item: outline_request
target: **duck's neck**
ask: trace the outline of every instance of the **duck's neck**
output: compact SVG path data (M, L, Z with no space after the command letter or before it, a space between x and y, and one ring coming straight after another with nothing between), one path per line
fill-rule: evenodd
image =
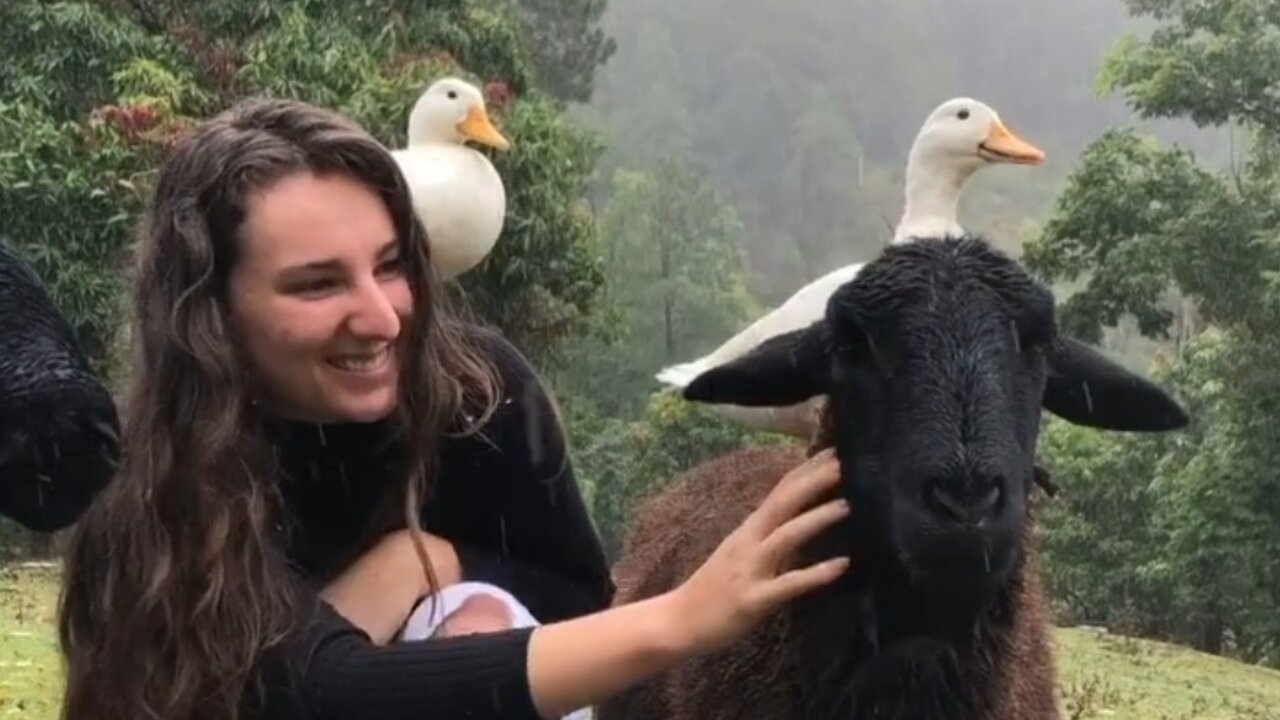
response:
M447 139L448 132L447 128L442 128L438 118L432 119L428 105L425 101L420 101L411 111L407 123L407 147L412 148L440 144Z
M951 163L932 161L926 157L911 157L907 170L904 211L896 228L892 242L896 244L909 241L913 237L934 237L963 234L964 230L959 224L957 217L959 199L965 184L974 170Z
M440 140L437 133L433 132L425 127L425 123L420 122L416 123L411 122L407 134L407 146L411 148L422 147L432 144L439 144Z

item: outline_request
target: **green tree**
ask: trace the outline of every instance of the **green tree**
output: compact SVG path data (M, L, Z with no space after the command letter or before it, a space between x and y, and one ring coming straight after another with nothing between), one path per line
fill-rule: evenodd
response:
M590 397L598 409L610 416L634 416L643 408L647 395L656 387L653 376L662 366L690 359L713 348L737 330L752 313L753 305L745 287L742 256L736 245L742 229L736 215L690 167L669 160L650 173L620 170L614 174L613 194L600 219L610 315L600 317L609 327L595 337L584 338L576 347L563 375L572 378L574 392Z
M1195 422L1189 431L1159 442L1141 437L1124 441L1120 455L1130 454L1109 472L1146 479L1140 506L1150 523L1146 539L1113 527L1119 538L1136 538L1132 561L1149 605L1162 613L1160 632L1212 652L1226 652L1230 636L1241 656L1280 664L1280 564L1280 456L1280 429L1273 420L1280 408L1280 378L1273 361L1280 349L1280 240L1276 221L1280 184L1280 115L1275 115L1267 78L1280 58L1280 14L1272 3L1249 0L1191 3L1168 0L1129 0L1129 8L1160 23L1147 40L1127 38L1107 60L1102 86L1122 91L1143 117L1182 116L1199 123L1235 122L1250 132L1253 148L1239 172L1211 172L1199 166L1189 152L1162 148L1130 129L1107 133L1089 148L1060 198L1055 215L1024 255L1028 264L1048 279L1082 280L1083 288L1064 305L1064 327L1091 341L1126 316L1135 318L1144 335L1164 339L1174 321L1192 305L1198 332L1177 346L1166 379L1190 406Z
M300 98L348 113L392 148L404 144L406 117L424 86L443 73L460 74L484 86L515 148L494 158L510 191L507 226L491 259L461 279L457 289L471 297L480 315L498 325L537 360L551 361L563 340L586 326L603 280L596 257L594 221L581 202L600 147L592 137L564 121L551 98L538 88L520 47L519 23L504 9L464 0L378 0L336 4L312 0L229 0L217 3L187 3L174 0L103 0L49 4L32 0L15 0L0 5L0 40L9 52L0 73L0 215L4 220L0 232L33 262L83 334L97 361L104 364L119 318L119 300L126 249L157 163L171 140L197 120L251 93Z
M1199 124L1221 124L1232 120L1245 121L1273 131L1280 130L1280 101L1270 90L1280 69L1280 40L1274 32L1280 24L1280 7L1269 0L1216 0L1212 2L1187 2L1183 0L1123 0L1131 12L1160 21L1159 27L1145 41L1129 34L1107 60L1098 83L1107 90L1122 90L1133 107L1147 117L1187 117Z
M554 97L565 102L588 102L593 95L595 71L613 56L617 48L616 40L606 35L599 25L606 8L606 0L512 0L511 4L521 22L524 44L529 50L539 83Z
M1170 606L1160 584L1135 571L1156 557L1159 543L1153 521L1156 499L1151 479L1160 448L1157 443L1138 443L1115 434L1101 433L1051 418L1044 427L1040 444L1043 462L1063 492L1053 499L1037 498L1040 517L1037 532L1048 592L1060 623L1104 623L1119 633L1143 635L1166 635Z
M787 160L777 181L781 184L773 214L779 221L775 227L788 228L805 279L816 279L841 264L860 261L872 256L888 241L891 227L865 201L866 196L860 190L864 166L863 150L852 123L829 96L815 86L809 88L806 101L797 115L785 147Z
M705 460L748 444L795 441L775 435L750 432L705 406L685 401L669 390L649 396L640 415L633 420L601 416L588 402L568 402L570 422L575 429L574 457L578 474L590 479L590 502L593 516L609 557L616 559L622 547L629 518L636 503L664 487L680 473Z
M610 138L607 162L614 167L653 167L665 157L690 157L694 148L696 120L690 109L687 84L682 71L684 62L666 29L652 21L629 30L628 54L643 57L645 62L613 67L595 94L591 106L579 109L579 113L590 116L592 124L601 128ZM646 98L644 102L635 102L638 97Z

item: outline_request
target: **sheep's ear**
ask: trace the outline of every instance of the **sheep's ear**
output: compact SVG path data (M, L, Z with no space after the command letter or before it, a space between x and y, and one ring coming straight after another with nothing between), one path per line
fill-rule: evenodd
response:
M685 398L697 402L751 406L789 406L827 392L829 369L825 322L820 321L807 328L772 337L737 359L703 372L689 383L682 394Z
M1131 372L1083 343L1069 338L1058 338L1047 353L1048 374L1042 404L1046 410L1074 424L1110 430L1131 431L1166 431L1182 428L1190 422L1187 413L1172 396L1148 380Z

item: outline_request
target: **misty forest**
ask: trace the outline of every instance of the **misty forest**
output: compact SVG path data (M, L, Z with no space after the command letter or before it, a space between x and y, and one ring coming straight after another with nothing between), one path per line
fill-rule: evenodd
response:
M1041 505L1036 536L1045 585L1062 638L1058 651L1064 718L1280 718L1280 281L1280 4L1269 0L804 0L220 0L195 4L173 0L5 0L0 9L0 241L31 262L112 390L124 388L129 338L123 333L130 251L159 160L191 125L249 94L299 98L347 113L392 148L405 146L408 113L428 82L452 74L483 87L493 122L512 143L508 151L488 151L508 194L504 228L491 254L448 286L478 320L497 326L541 371L565 423L574 470L608 554L617 557L631 508L686 467L746 444L790 442L683 399L655 376L710 352L810 282L841 266L872 260L888 243L903 212L907 156L927 114L948 98L969 97L990 105L1013 134L1045 152L1040 165L994 164L975 173L960 197L959 222L1012 255L1055 292L1061 328L1172 391L1193 417L1187 429L1157 434L1099 432L1045 416L1038 456L1060 491ZM57 566L61 538L0 521L0 717L56 717L54 681L23 685L33 663L57 671L51 620L56 581L33 579L25 568Z

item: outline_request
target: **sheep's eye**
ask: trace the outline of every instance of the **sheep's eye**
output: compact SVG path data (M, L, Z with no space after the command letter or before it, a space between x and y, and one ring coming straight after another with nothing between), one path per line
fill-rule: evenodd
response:
M452 90L451 90L447 92L447 97L452 100L453 99L457 99L458 95L456 91Z
M962 109L958 111L957 116L959 119L964 120L968 119L970 113L968 109Z

